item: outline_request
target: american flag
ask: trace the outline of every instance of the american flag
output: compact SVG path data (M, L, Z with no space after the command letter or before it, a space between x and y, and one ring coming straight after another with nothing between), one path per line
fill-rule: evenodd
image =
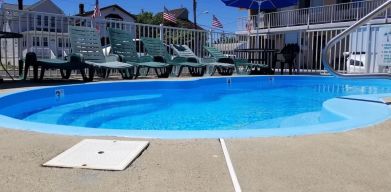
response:
M219 28L223 28L223 26L221 22L219 21L215 15L213 15L212 23L212 27Z
M169 10L165 7L164 6L163 19L169 21L173 23L176 23L177 22L177 18L176 18L175 14L169 12Z
M101 14L99 6L99 2L100 1L96 0L96 4L94 8L94 14L93 12L92 18L95 18L101 16Z

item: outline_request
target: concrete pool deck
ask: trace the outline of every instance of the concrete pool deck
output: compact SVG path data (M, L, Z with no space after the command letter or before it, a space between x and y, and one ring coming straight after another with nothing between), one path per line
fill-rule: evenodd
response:
M0 191L141 191L234 191L220 144L217 139L187 140L166 140L150 139L150 146L133 164L124 171L117 172L73 169L49 168L40 165L85 138L98 138L54 135L0 128ZM391 119L380 124L367 128L338 133L290 137L261 138L253 139L225 139L242 191L270 191L274 192L289 191L353 191L371 191L382 192L391 191ZM4 89L0 91L4 93L14 89ZM114 138L124 140L131 140L126 138Z
M41 164L82 140L84 137L51 135L7 129L0 129L0 185L2 191L143 191L234 191L220 144L217 139L211 140L152 140L148 149L129 167L124 171L116 172L73 169L50 168L42 167ZM306 136L273 138L245 139L226 139L227 146L239 181L243 191L326 191L371 191L382 192L391 191L391 120L387 122L368 128L341 133ZM115 138L126 140L126 138Z

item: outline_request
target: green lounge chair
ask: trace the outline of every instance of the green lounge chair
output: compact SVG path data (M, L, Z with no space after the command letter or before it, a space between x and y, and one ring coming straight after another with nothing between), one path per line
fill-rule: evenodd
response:
M236 71L239 74L246 74L246 75L254 73L259 73L260 70L265 70L266 72L269 67L266 65L262 64L258 64L248 63L249 62L245 59L232 59L227 57L215 47L204 46L204 48L211 56L215 58L217 62L230 63L235 65Z
M71 55L68 60L56 59L37 59L37 57L35 53L34 52L30 52L26 54L25 63L24 75L23 79L26 80L29 70L30 66L33 66L33 72L34 80L42 80L44 76L46 70L60 70L61 77L64 79L69 79L72 71L75 70L80 71L81 74L84 81L91 81L93 78L93 73L88 76L86 74L86 69L89 69L89 66L72 62L70 62L74 60L74 56L72 55ZM39 78L38 77L38 70L40 66L41 70Z
M164 63L158 62L153 62L153 60L150 56L139 57L137 53L136 45L130 33L126 31L118 29L110 28L108 29L111 46L112 53L118 55L121 59L122 62L129 63L136 66L136 78L140 73L140 69L144 68L148 69L146 74L147 76L150 68L154 69L158 77L167 78L170 74L172 70L172 65Z
M143 43L144 47L149 55L153 57L155 61L167 63L173 65L173 66L175 70L173 70L176 76L180 76L181 73L184 67L188 68L189 72L192 76L203 76L206 70L206 64L198 63L196 59L192 58L190 58L176 57L172 59L166 48L166 47L160 39L152 38L144 38L146 37L142 38L141 39Z
M208 67L212 68L212 69L208 71L212 71L208 74L212 75L214 74L216 70L217 70L220 75L227 76L232 75L235 68L235 66L234 65L225 63L217 62L212 61L213 62L205 62L203 63L208 64ZM202 63L202 59L196 56L194 52L186 45L171 45L171 46L174 51L179 57L192 58L196 59L199 63Z
M132 79L134 76L134 65L126 63L120 62L118 56L112 55L108 56L104 56L101 44L100 36L97 31L93 28L74 26L69 26L68 28L70 37L71 49L73 54L75 58L71 62L88 65L90 67L94 70L98 71L103 78L107 78L109 75L111 70L118 70L124 79Z

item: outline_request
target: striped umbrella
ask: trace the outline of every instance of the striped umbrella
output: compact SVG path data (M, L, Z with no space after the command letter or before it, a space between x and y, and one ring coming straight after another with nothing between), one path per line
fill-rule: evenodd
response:
M242 8L256 10L260 11L271 10L278 8L289 7L287 6L295 5L297 4L297 0L222 0L223 3L228 6Z

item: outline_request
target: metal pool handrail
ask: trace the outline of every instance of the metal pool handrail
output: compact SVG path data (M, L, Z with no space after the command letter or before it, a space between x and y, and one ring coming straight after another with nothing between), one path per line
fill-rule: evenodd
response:
M336 71L331 67L327 56L331 47L344 38L352 32L371 20L375 17L380 13L387 10L386 9L391 5L391 0L387 0L387 1L368 14L351 26L349 27L333 38L327 43L325 47L322 51L322 63L327 72L336 77L342 78L363 79L380 78L384 78L391 79L391 75L389 74L376 73L370 74L342 74Z

